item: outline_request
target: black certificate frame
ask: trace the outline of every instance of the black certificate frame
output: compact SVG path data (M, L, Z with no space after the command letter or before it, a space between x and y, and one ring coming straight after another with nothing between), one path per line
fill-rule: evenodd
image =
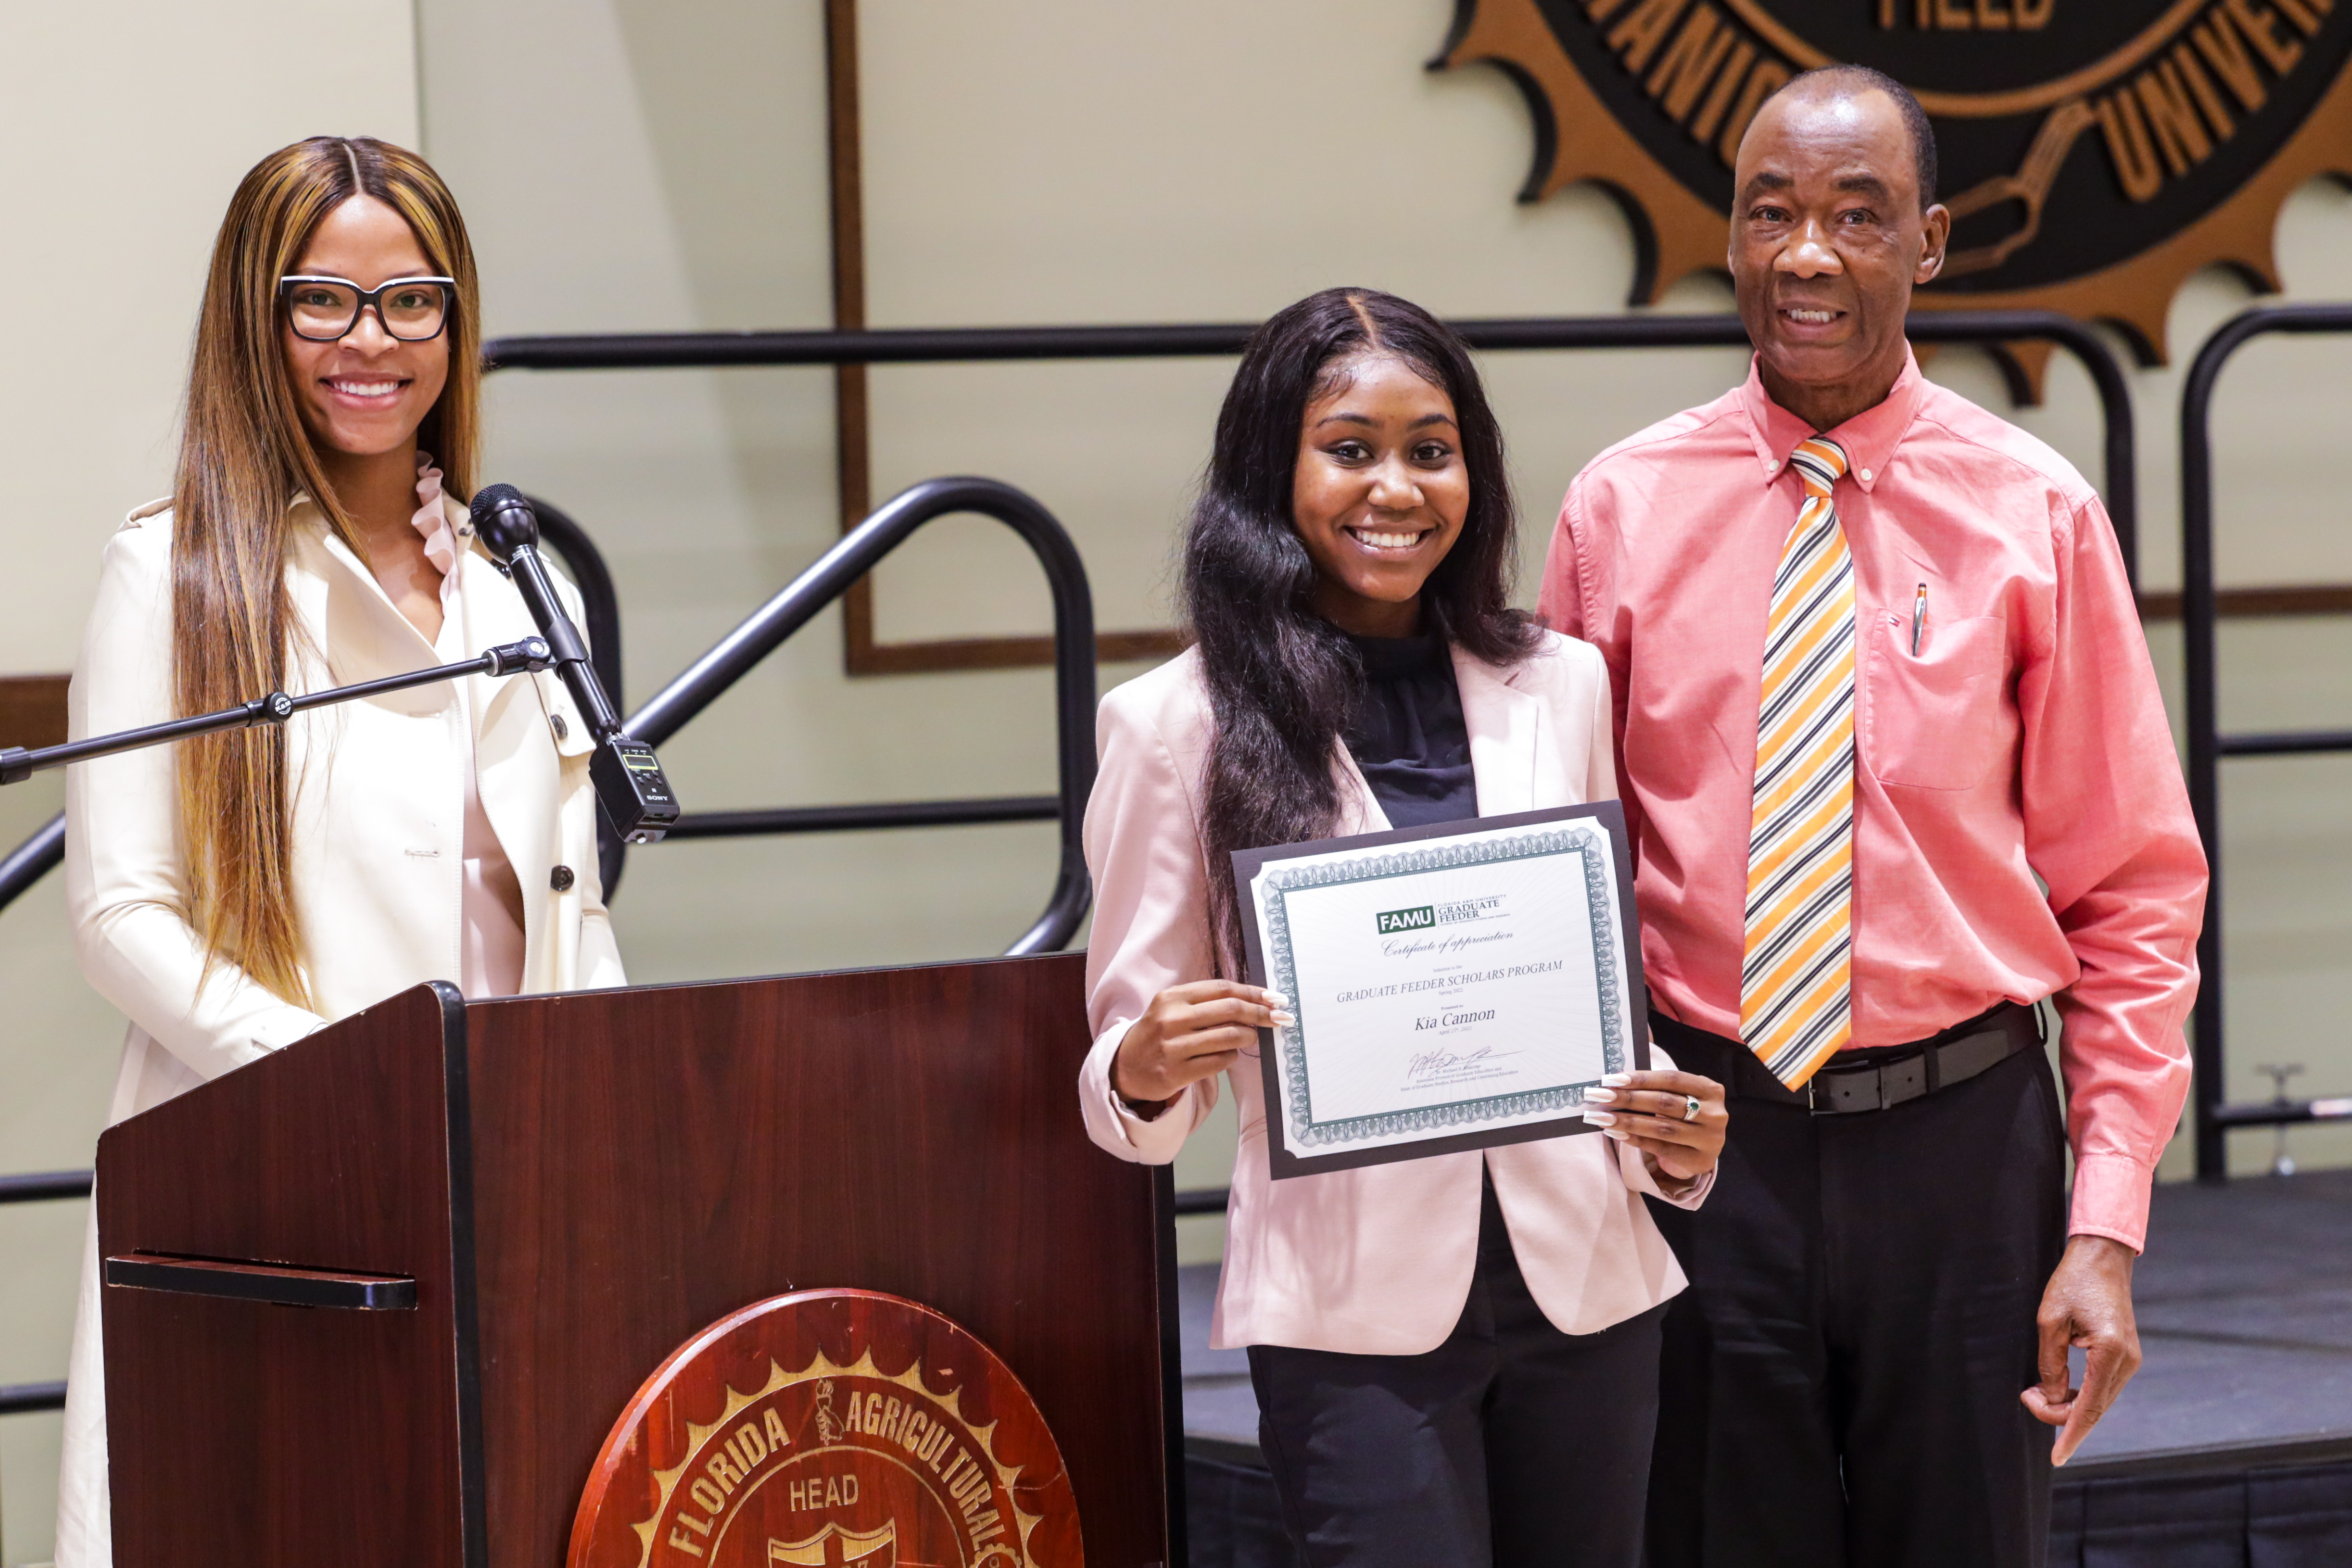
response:
M1443 824L1236 851L1231 856L1250 984L1266 987L1269 973L1251 883L1269 863L1337 852L1408 845L1439 838L1580 820L1594 821L1604 830L1612 848L1626 981L1624 1021L1631 1037L1628 1047L1635 1070L1646 1070L1650 1063L1650 1034L1633 867L1628 827L1621 801L1612 799L1575 805L1465 819ZM1276 1180L1404 1162L1601 1131L1573 1111L1541 1121L1417 1140L1380 1148L1318 1154L1300 1152L1288 1141L1274 1030L1258 1030L1270 1176Z

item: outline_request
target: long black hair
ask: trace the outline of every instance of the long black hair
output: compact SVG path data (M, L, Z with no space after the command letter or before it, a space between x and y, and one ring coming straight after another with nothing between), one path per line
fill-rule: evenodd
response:
M1227 856L1233 851L1330 836L1340 809L1332 756L1365 692L1362 666L1349 639L1311 607L1318 574L1293 522L1293 486L1307 408L1345 381L1349 360L1366 353L1394 355L1452 400L1470 489L1464 529L1421 593L1421 627L1490 663L1507 666L1532 651L1540 629L1508 603L1516 559L1516 520L1501 434L1465 344L1418 305L1370 289L1330 289L1297 302L1265 321L1251 338L1220 413L1210 462L1185 539L1183 581L1187 615L1210 697L1215 730L1206 766L1202 842L1208 863L1213 930L1230 956L1244 952Z

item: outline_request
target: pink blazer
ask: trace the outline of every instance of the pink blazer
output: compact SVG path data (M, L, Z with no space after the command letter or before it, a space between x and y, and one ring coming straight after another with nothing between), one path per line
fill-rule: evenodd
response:
M1678 1293L1685 1280L1637 1194L1659 1193L1639 1155L1595 1133L1271 1182L1268 1173L1260 1062L1252 1050L1230 1074L1239 1103L1239 1144L1212 1343L1220 1348L1265 1343L1356 1353L1421 1354L1447 1338L1466 1300L1474 1271L1483 1162L1490 1170L1520 1268L1536 1301L1563 1332L1593 1333ZM1220 973L1206 919L1206 867L1196 830L1212 718L1195 653L1189 652L1108 694L1098 714L1099 772L1084 828L1096 905L1088 959L1089 1017L1095 1041L1080 1074L1079 1090L1089 1135L1108 1152L1134 1162L1168 1163L1217 1101L1217 1079L1202 1079L1150 1121L1131 1114L1111 1088L1110 1064L1126 1030L1162 988ZM1454 663L1483 816L1614 798L1608 674L1591 646L1547 632L1538 651L1515 668L1498 669L1455 650ZM1344 746L1334 760L1342 780L1341 835L1384 830L1391 825ZM1696 1207L1712 1176L1674 1201Z

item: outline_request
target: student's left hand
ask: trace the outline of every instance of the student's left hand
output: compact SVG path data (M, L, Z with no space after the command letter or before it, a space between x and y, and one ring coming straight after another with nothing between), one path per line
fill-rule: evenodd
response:
M1713 1169L1726 1142L1727 1117L1723 1086L1703 1076L1678 1070L1650 1070L1605 1076L1601 1089L1586 1090L1586 1121L1599 1125L1605 1134L1639 1150L1653 1175L1680 1186Z

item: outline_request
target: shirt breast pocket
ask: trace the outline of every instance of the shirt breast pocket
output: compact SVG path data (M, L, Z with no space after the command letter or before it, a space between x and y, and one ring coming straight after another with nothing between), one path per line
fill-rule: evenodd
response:
M1911 653L1909 619L1896 611L1877 612L1864 679L1863 759L1874 776L1885 784L1943 790L1966 790L1981 783L1998 760L2012 748L2012 727L2006 717L2007 629L2000 616L1962 618L1928 626L1916 658Z

